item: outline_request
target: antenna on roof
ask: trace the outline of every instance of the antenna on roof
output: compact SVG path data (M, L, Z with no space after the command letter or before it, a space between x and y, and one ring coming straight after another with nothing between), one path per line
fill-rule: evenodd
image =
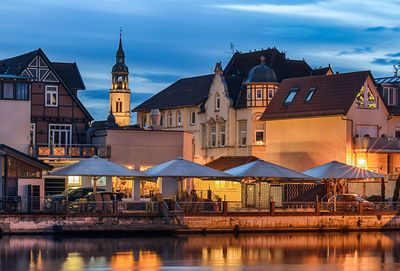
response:
M230 44L230 48L232 52L232 54L234 54L235 48L234 44L233 43L232 41Z
M400 65L396 66L397 65L393 65L394 71L394 76L396 76L397 78L399 70L400 66Z

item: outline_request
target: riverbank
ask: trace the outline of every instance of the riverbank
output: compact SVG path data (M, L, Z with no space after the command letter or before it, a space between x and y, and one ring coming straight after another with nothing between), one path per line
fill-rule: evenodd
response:
M315 214L307 212L279 213L272 214L268 213L234 212L230 213L188 214L179 218L173 217L164 217L157 214L98 214L94 213L86 214L71 214L67 215L53 214L0 214L0 230L3 235L20 234L54 234L83 233L126 232L169 233L196 233L249 232L300 232L313 231L317 232L332 231L357 231L380 230L400 230L400 215L396 212L366 212L362 214L354 213L325 213Z

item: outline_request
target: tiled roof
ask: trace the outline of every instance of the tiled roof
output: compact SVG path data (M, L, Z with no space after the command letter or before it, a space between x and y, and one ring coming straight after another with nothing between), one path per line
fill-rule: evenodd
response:
M195 106L200 104L206 100L208 96L210 87L213 80L214 74L207 75L180 79L157 94L153 96L132 110L133 112L142 111L147 111L153 109L159 109L174 108L188 106Z
M265 56L265 64L274 71L279 82L284 79L293 77L310 76L312 69L304 60L291 60L286 58L285 53L281 53L275 48L268 49L246 53L236 52L232 57L224 70L223 75L227 84L229 94L236 108L244 107L246 103L245 98L246 94L243 83L246 79L250 70L261 63L260 57ZM180 107L201 105L208 97L209 91L214 75L208 75L181 79L171 85L146 101L134 109L133 112L142 111L148 111L152 109L163 109Z
M5 74L20 75L36 55L38 55L40 49L38 49L18 56L2 60L0 60L0 73Z
M316 76L322 75L326 75L331 69L329 65L328 67L321 68L317 68L313 70L312 69L311 75Z
M284 118L329 115L346 114L355 100L357 94L368 76L373 77L369 71L362 71L347 73L319 76L315 76L287 79L282 82L277 91L274 97L262 115L261 120L267 120ZM285 106L284 103L290 91L296 87L299 89L291 104ZM315 92L309 103L304 102L311 88L316 88Z
M259 159L259 158L252 156L222 156L204 165L218 170L224 171L235 167L255 161Z
M52 62L54 69L62 79L65 84L71 89L76 90L84 90L85 86L78 68L76 63L68 63L56 62Z

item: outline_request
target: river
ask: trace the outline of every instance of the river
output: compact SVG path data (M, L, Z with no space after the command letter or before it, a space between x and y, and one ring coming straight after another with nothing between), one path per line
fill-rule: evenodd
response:
M205 235L163 236L139 236L127 235L123 237L68 237L46 236L3 236L0 240L0 270L97 270L238 270L292 270L296 271L305 270L309 271L318 270L400 270L400 232L366 232L360 233L353 232L349 233L295 233L285 234L281 233L228 235Z

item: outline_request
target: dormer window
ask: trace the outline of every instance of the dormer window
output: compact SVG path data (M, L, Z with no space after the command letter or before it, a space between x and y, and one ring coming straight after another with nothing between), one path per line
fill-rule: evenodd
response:
M314 94L316 90L316 88L310 88L305 100L304 103L309 103Z
M393 106L397 105L396 104L396 92L397 92L395 88L391 87L384 87L383 91L383 95L388 105Z
M284 104L285 106L291 104L295 97L299 89L297 88L292 88L289 93L287 97L284 102Z
M218 93L216 96L215 106L215 110L220 110L220 96Z
M268 92L268 98L271 100L273 98L274 94L274 90L273 89L269 89Z

